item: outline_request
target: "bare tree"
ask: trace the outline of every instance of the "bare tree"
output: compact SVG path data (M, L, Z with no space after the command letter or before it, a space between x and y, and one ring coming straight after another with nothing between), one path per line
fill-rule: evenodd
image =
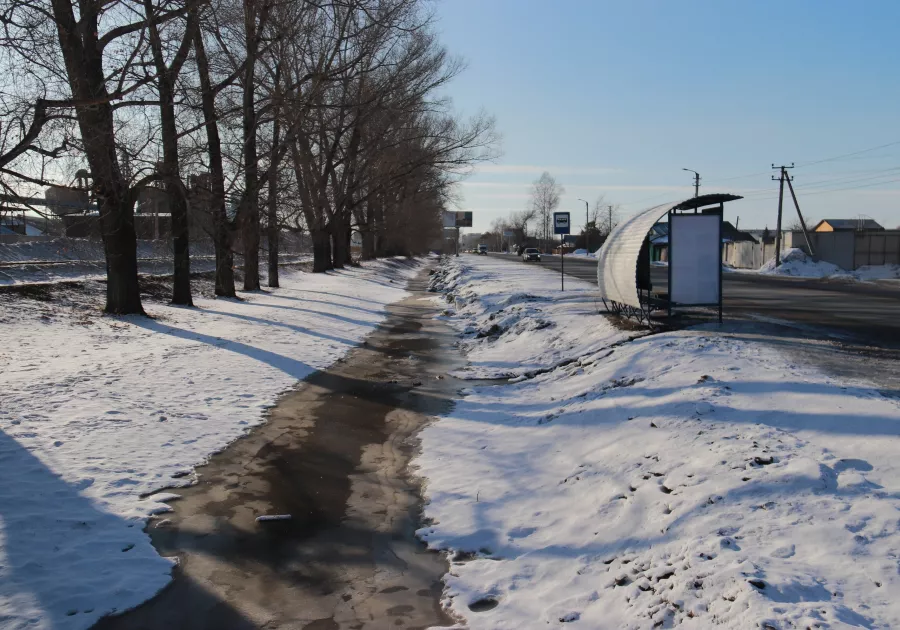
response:
M803 231L803 225L800 220L799 217L795 217L785 225L784 229L787 231ZM806 218L805 221L807 227L811 229L811 225L812 226L816 225L817 221L810 218Z
M154 6L151 0L143 0L144 12L148 26L148 36L152 55L159 110L163 157L159 165L159 173L165 184L170 209L174 246L174 276L172 304L192 306L188 222L188 207L187 192L181 174L178 143L179 131L176 116L176 82L191 49L198 26L198 2L186 5L186 18L182 32L176 36L169 32L165 42L161 33L159 16L161 12L172 8ZM167 52L171 52L171 61L167 60Z
M529 209L534 212L540 223L540 236L546 249L552 233L552 216L554 211L559 205L564 189L549 172L545 171L532 185L529 203Z
M109 6L101 0L3 0L0 16L5 32L3 47L22 63L36 66L44 79L43 89L51 88L56 98L47 99L44 91L35 102L32 126L39 134L46 123L49 107L73 112L79 133L79 142L90 169L91 191L97 202L107 264L106 312L122 314L143 313L138 285L136 243L133 210L136 192L132 190L120 164L117 149L115 111L119 104L149 80L142 69L147 19L133 19L143 11L126 3ZM183 13L184 7L162 10L153 20L160 24ZM44 184L43 178L24 173L22 179ZM25 134L23 139L33 147L33 134ZM50 38L51 29L55 29L56 37Z
M0 0L0 45L19 91L0 94L0 187L24 181L37 186L60 181L65 159L90 165L91 193L98 205L108 265L107 310L116 313L142 313L138 287L134 205L140 191L147 186L166 189L171 210L175 255L174 303L191 304L189 238L199 207L209 212L200 229L211 235L216 251L216 295L235 296L234 254L243 254L244 289L258 289L262 227L268 244L269 284L277 287L280 231L307 230L312 238L316 272L351 263L351 233L362 234L362 258L419 251L442 235L441 214L454 198L454 184L471 172L473 165L498 155L493 119L481 113L466 119L455 113L443 89L464 67L439 44L424 0L354 0L284 3L267 0L125 0ZM535 217L531 209L520 216L523 228Z
M604 195L600 195L595 201L591 213L591 221L595 227L599 235L603 238L607 237L618 224L619 221L618 216L620 209L619 205L608 202Z

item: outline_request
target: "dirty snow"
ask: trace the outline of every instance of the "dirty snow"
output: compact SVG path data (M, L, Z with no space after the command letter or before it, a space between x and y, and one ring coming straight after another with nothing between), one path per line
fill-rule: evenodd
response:
M602 350L623 337L602 316L585 313L566 319L564 301L533 301L515 324L528 329L530 319L551 322L521 346L505 333L476 340L477 332L490 328L504 299L523 294L550 297L542 270L521 272L515 263L469 258L447 262L434 286L456 296L445 316L463 332L462 342L480 373L514 373L521 356L530 362L564 336L567 356L581 358L555 370L500 385L469 387L451 413L423 431L419 471L427 480L426 526L418 532L431 548L448 550L452 562L443 602L473 630L554 627L619 629L664 627L793 628L900 628L900 402L893 393L838 381L783 356L767 338L740 328L703 328L646 336Z
M152 318L102 316L97 308L77 308L50 301L17 299L0 295L0 323L5 341L0 347L0 550L0 625L4 630L89 628L103 614L135 606L169 583L172 561L159 557L142 529L149 515L167 512L178 491L146 496L164 488L193 482L193 468L259 423L280 394L314 371L326 368L363 339L384 318L386 305L405 296L405 281L421 266L398 261L367 263L364 268L324 274L283 271L281 289L241 295L247 301L196 299L196 310L148 303L147 309Z
M796 248L791 248L783 250L781 258L781 265L776 266L774 257L765 263L756 273L767 275L776 275L809 278L827 278L845 280L873 281L880 280L895 280L900 279L900 265L894 264L871 266L863 266L854 271L848 271L834 264L824 261L814 261L803 250Z

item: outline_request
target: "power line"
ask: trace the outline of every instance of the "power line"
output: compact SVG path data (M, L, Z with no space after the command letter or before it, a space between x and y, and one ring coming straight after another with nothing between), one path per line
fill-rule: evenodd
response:
M900 145L900 140L865 149L799 164L794 168L805 168L813 165L854 158L861 155L889 147ZM846 184L858 181L867 181L876 177L854 179L845 177L838 177L833 179L814 182L795 188L799 190L805 190L823 185L838 183ZM743 179L760 176L770 173L770 170L718 179L708 180L706 185ZM770 191L761 189L747 193L743 196L757 201L776 198ZM861 186L818 191L809 194L821 194L868 187L886 183L892 183L899 180L887 180L887 181ZM668 196L669 193L665 192L656 195L621 204L624 207L632 206ZM893 167L882 172L900 170L900 167ZM873 171L867 170L862 172L870 173Z
M893 177L900 168L887 169L892 173L887 172L869 177L836 178L831 180L825 180L795 187L797 191L803 192L808 195L817 194L824 194L828 193L867 187L872 187L897 181L897 179L883 179L886 177ZM765 191L762 190L745 193L744 198L756 201L760 201L772 199L776 197L771 190ZM828 188L821 190L815 190L829 184L838 184L839 188ZM846 186L849 184L855 184L859 182L867 182L872 180L880 180L858 186ZM811 188L813 192L806 192L810 190Z
M895 141L889 143L866 149L829 158L804 163L797 166L797 168L800 168L822 163L834 161L867 153L892 146L900 145L900 141Z
M807 196L821 194L831 193L870 187L896 182L900 182L900 178L884 181L843 188L815 191L807 194Z

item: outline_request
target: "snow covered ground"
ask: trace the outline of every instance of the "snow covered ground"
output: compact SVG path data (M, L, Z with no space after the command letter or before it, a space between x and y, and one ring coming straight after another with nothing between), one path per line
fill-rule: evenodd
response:
M547 365L578 357L560 368L494 385L473 384L451 413L423 430L419 472L427 481L426 525L418 533L431 547L451 552L444 603L473 630L559 626L578 628L900 628L900 402L897 390L882 392L864 385L839 382L780 353L766 337L749 333L746 328L708 327L641 337L628 341L601 316L589 313L590 287L572 282L573 292L554 293L556 275L493 259L466 258L448 261L433 284L453 297L445 316L459 328L475 376L519 374L518 364Z
M900 280L900 265L893 264L873 266L864 266L854 271L848 271L826 261L813 261L803 250L796 248L783 250L780 265L776 266L774 257L767 262L758 270L749 272L767 275L776 275L809 278L828 278L832 279L870 281L883 280ZM748 270L734 270L744 272Z
M105 278L105 264L102 242L88 239L58 238L50 240L0 244L0 286L56 282L72 280L89 280ZM137 244L138 265L139 273L150 275L170 275L173 271L173 256L171 242L140 240ZM191 273L215 271L215 256L211 243L200 241L191 244ZM282 262L303 262L313 259L310 254L282 253L279 257ZM241 264L241 259L238 255L236 263ZM261 271L265 274L265 265Z
M158 556L142 529L149 515L168 511L167 501L177 499L177 490L147 497L161 488L194 482L193 468L260 422L279 395L315 370L326 368L359 342L385 317L385 306L405 296L405 282L421 265L392 259L326 275L284 270L281 289L241 295L246 301L196 299L196 310L145 302L150 318L101 316L98 303L89 306L0 295L0 324L5 342L0 346L0 581L0 629L85 629L106 612L134 607L168 583L172 562Z

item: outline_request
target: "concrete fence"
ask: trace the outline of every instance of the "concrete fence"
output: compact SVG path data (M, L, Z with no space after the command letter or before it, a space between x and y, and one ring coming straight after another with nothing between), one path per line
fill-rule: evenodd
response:
M870 265L900 264L900 229L879 232L869 231L855 233L854 246L854 268Z
M900 230L875 231L870 229L861 231L811 232L809 236L817 260L825 261L847 270L855 270L862 266L875 265L900 264ZM724 243L723 254L723 263L736 268L749 269L758 269L775 255L775 243ZM809 248L802 231L783 232L783 249L798 248L809 254Z
M723 263L735 268L746 269L758 269L768 260L774 257L775 251L775 247L774 243L767 244L748 242L730 242L724 244L723 251Z

